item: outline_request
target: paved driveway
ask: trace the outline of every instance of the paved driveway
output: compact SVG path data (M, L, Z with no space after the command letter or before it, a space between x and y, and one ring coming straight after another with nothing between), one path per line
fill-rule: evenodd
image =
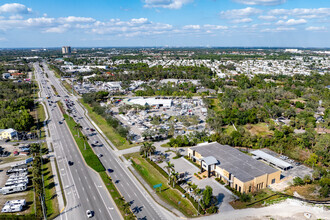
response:
M213 188L213 195L218 198L219 206L219 210L220 212L225 211L230 211L234 209L229 205L229 202L234 200L235 199L232 193L222 185L215 180L214 177L204 179L200 180L193 175L201 170L182 157L178 159L172 159L175 155L176 154L172 152L168 152L171 163L173 163L176 172L185 172L185 179L194 183L200 188L203 189L208 185ZM165 171L167 169L163 168L167 165L164 161L163 163L159 164Z

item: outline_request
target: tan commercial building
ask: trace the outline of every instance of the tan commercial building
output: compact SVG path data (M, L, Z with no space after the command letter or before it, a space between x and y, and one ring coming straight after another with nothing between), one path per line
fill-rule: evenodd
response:
M243 193L243 192L247 193L257 191L266 187L271 184L278 183L282 172L262 162L252 158L252 157L234 148L227 145L222 145L216 142L212 143L204 143L188 149L188 157L201 166L201 173L206 172L208 177L214 176L220 179L239 192Z

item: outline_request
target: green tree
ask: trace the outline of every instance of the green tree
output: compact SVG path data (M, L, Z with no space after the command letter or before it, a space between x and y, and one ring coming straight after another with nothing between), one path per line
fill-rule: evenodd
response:
M203 192L203 200L207 208L208 207L209 207L211 203L212 198L213 190L211 187L207 185L205 188L205 190Z

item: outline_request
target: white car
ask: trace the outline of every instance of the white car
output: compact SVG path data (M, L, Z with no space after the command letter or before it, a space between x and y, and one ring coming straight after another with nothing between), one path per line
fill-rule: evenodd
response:
M86 213L87 217L89 218L93 217L93 214L91 210L87 210Z

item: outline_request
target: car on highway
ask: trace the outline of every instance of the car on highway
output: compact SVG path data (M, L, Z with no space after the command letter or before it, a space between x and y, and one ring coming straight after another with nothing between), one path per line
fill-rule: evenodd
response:
M84 129L89 130L89 128L87 127Z
M72 166L73 164L73 162L69 160L68 163L69 166Z
M59 124L63 124L63 122L61 121L59 121Z
M94 132L95 130L96 129L90 128L90 131Z
M94 144L98 144L99 142L98 141L94 141Z
M93 212L91 210L87 210L86 213L86 214L88 218L92 218L93 216Z
M103 154L98 154L99 159L100 158L103 157Z
M114 170L109 168L108 171L110 173L114 172L112 171Z

